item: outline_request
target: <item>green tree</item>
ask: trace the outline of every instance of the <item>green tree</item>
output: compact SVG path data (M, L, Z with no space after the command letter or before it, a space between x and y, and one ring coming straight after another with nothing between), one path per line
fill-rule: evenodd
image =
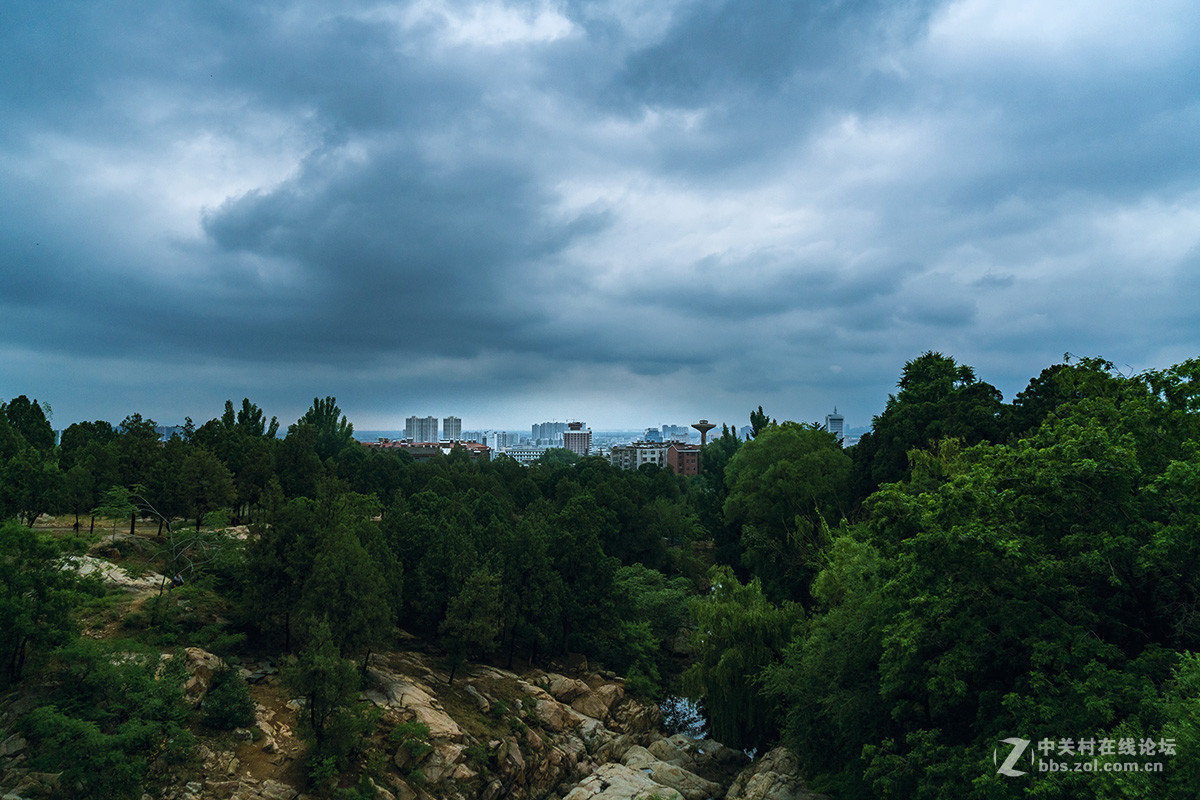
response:
M312 744L310 764L332 755L344 768L349 757L369 727L369 723L356 708L355 700L360 682L360 677L353 663L340 656L327 620L318 620L311 630L308 643L297 657L291 657L282 671L282 681L289 691L304 699L305 704L298 716L300 731Z
M21 680L30 650L43 651L69 641L75 633L70 611L82 597L85 589L96 590L94 582L82 582L74 571L63 568L64 546L56 540L11 522L0 524L0 655L3 659L4 681L9 683Z
M455 672L469 658L477 658L493 651L496 647L501 614L500 577L485 567L474 571L468 578L461 591L450 601L445 619L439 628L443 645L447 652L451 668L448 682L452 684Z
M702 698L709 713L714 738L733 747L762 748L777 736L779 721L776 707L760 694L758 682L759 674L779 660L800 617L800 610L789 602L777 607L766 598L758 579L742 585L727 567L716 567L711 571L712 591L706 596L692 601L689 606L697 627L695 638L696 660L684 673L684 689Z
M863 436L853 449L855 490L861 500L883 484L908 478L908 454L911 449L928 447L932 442L945 438L958 438L971 445L984 441L999 442L1004 438L1000 417L1003 409L1001 393L990 385L977 379L971 367L957 364L954 359L935 352L928 352L905 364L896 395L890 396L882 414L874 418L871 431Z
M13 431L21 437L28 446L44 454L52 450L56 442L56 436L44 410L37 400L30 401L25 395L21 395L5 404L0 404L0 411L7 419Z
M381 644L389 632L395 614L392 610L386 582L358 539L349 529L344 520L338 520L322 532L300 600L300 607L310 621L327 622L334 642L343 657L363 651L362 672L366 674L371 650Z
M231 505L236 496L232 475L222 462L211 452L203 448L196 448L184 458L180 468L179 476L184 501L196 521L196 531L200 530L201 523L205 514Z
M793 422L767 425L753 440L741 446L725 468L728 495L724 505L725 525L740 530L744 563L761 579L769 598L807 601L809 584L819 568L820 552L826 542L827 525L840 519L852 462L831 433Z
M40 515L47 512L60 503L63 483L63 475L51 453L30 447L25 447L2 468L3 485L0 489L0 499L9 514L15 514L31 527Z
M339 451L353 443L353 426L341 412L334 397L328 396L322 400L314 397L313 405L298 421L298 425L311 425L316 431L315 447L317 454L322 461L334 457Z

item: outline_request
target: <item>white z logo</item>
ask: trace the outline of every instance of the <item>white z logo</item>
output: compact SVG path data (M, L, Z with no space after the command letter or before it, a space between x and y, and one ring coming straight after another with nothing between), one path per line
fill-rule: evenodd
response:
M1027 774L1026 772L1012 768L1032 741L1014 737L1001 740L1002 742L1013 746L1013 749L1003 763L998 768L998 773L1007 776L1014 777ZM993 753L993 758L994 764L998 759L998 754L996 749Z

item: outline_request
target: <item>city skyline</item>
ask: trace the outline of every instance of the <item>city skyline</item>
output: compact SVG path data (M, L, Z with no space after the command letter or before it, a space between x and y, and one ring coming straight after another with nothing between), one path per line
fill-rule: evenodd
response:
M359 429L394 428L414 410L443 408L508 429L570 415L613 430L696 418L741 425L759 404L773 418L819 421L834 407L858 426L882 411L907 361L934 350L972 367L1008 399L1065 353L1108 358L1126 373L1165 367L1200 354L1200 161L1194 156L1200 81L1200 14L1182 0L1137 5L1117 0L924 0L918 3L815 3L672 0L651 4L554 0L350 0L256 4L65 4L12 0L0 30L0 265L0 397L34 397L53 406L56 426L139 413L167 425L219 416L225 400L248 397L287 426L318 397L332 396Z

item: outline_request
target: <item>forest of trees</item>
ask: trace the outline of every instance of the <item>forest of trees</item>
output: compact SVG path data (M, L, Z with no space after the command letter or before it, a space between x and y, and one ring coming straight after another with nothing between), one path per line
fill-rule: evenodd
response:
M30 687L33 674L45 700L18 723L44 769L53 770L82 746L89 758L65 767L74 776L109 775L111 796L131 795L165 740L186 751L188 719L145 656L113 660L107 646L143 654L190 643L218 652L292 654L288 685L310 700L306 725L316 756L349 765L359 724L342 700L357 690L373 653L396 646L401 629L440 649L451 675L467 660L522 666L573 652L626 676L628 688L652 699L679 692L702 702L712 736L732 746L761 749L782 742L794 749L811 784L837 798L1192 797L1200 779L1200 660L1200 361L1128 376L1100 358L1067 359L1042 371L1011 402L950 357L928 352L903 366L896 390L857 445L846 448L815 424L773 420L760 408L751 414L753 437L742 441L727 427L703 450L701 475L688 478L652 466L621 472L597 456L573 461L553 455L529 468L501 456L478 464L462 451L417 464L401 452L362 448L333 398L320 399L285 432L250 400L162 442L153 421L132 413L119 424L76 421L56 436L41 404L22 395L0 406L0 577L0 684ZM60 568L65 553L135 545L121 532L137 533L148 563L221 614L183 616L151 604L120 644L81 639L77 631L105 600L101 586ZM994 755L1004 738L1154 742L1164 772L1070 772L1014 778L998 774ZM141 694L100 713L106 675L116 670ZM684 630L695 642L689 659L666 645ZM52 535L34 523L45 513L68 521ZM232 524L249 526L244 539L221 533ZM1105 754L1098 761L1149 759Z

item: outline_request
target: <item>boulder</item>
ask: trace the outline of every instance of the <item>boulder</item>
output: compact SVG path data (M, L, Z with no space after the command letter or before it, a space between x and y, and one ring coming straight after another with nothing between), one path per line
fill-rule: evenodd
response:
M491 708L491 704L488 699L483 696L474 686L467 684L465 690L481 713L485 713L489 712Z
M288 785L272 779L267 779L262 782L260 790L261 797L265 800L294 800L299 793L296 789Z
M538 699L536 706L537 716L543 725L550 730L556 732L561 732L578 724L573 716L569 714L567 708L553 699Z
M626 766L642 771L647 774L657 783L677 790L688 800L703 800L720 794L721 786L698 775L676 764L667 763L655 757L652 752L641 746L634 746L627 751L622 760Z
M582 681L557 674L552 673L547 675L549 693L559 702L569 704L582 695L589 691L587 684Z
M809 792L799 773L798 761L795 755L785 748L779 747L770 751L761 759L740 773L726 794L726 800L829 800L825 795Z
M663 800L683 800L682 795L676 790L657 783L643 772L621 764L608 763L601 766L567 793L562 800L647 800L653 796Z
M376 691L368 693L368 697L378 705L401 709L412 719L424 724L429 728L430 739L460 740L462 736L462 730L454 720L442 709L440 704L429 690L408 677L394 673L381 667L372 667L367 671L376 686Z
M186 666L189 676L184 685L184 692L187 700L191 705L198 707L211 687L214 674L224 667L224 661L219 657L200 648L188 647L184 650L186 662Z
M608 706L598 692L590 691L576 698L571 704L572 708L582 714L602 722L608 718Z

